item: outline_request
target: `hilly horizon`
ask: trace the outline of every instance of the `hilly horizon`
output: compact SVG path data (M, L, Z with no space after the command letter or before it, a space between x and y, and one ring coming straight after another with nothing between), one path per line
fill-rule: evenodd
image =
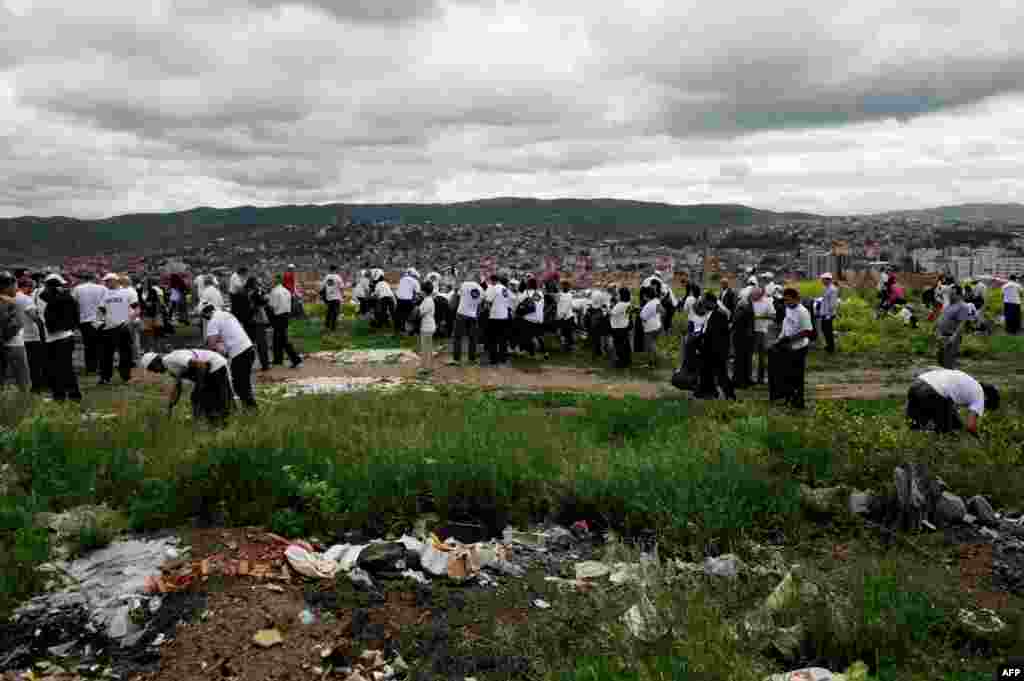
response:
M186 241L196 243L257 228L263 231L283 224L310 227L332 224L347 210L376 219L394 217L405 223L464 224L509 224L567 226L587 234L624 234L640 229L664 235L685 236L707 227L739 226L826 217L810 213L761 210L740 204L677 204L618 199L541 199L521 197L495 197L454 203L343 203L215 208L207 206L172 212L139 212L94 219L82 219L64 216L0 218L0 250L17 257L50 257L118 251L133 252L169 249ZM994 220L1024 223L1024 204L991 204L981 203L872 214L868 217L914 217L953 220Z
M0 249L21 256L44 257L123 250L159 250L181 244L183 240L204 241L249 228L266 228L280 225L319 226L333 224L345 210L379 218L394 217L405 223L464 224L505 224L568 226L588 234L623 234L640 229L666 234L688 234L707 227L738 226L792 219L812 219L818 216L806 213L765 211L738 204L701 204L685 205L614 199L546 199L498 197L453 203L391 203L369 204L343 203L220 208L204 207L165 213L132 213L97 219L28 216L0 219Z

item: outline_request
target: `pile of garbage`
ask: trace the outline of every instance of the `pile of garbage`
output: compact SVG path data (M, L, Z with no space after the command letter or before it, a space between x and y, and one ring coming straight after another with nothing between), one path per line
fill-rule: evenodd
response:
M312 353L308 357L331 363L342 365L382 364L398 364L410 362L416 362L420 360L419 355L409 350L395 349L372 349L368 350L325 351Z
M397 377L314 377L298 379L290 379L282 383L285 397L307 394L339 394L370 391L388 391L411 385L415 382Z

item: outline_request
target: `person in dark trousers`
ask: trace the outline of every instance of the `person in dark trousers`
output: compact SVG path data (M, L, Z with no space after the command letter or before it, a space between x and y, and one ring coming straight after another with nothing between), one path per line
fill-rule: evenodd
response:
M342 297L342 282L340 277L337 273L338 269L337 265L330 265L328 274L321 283L320 290L321 299L325 304L326 308L325 315L325 329L331 332L335 331L337 327L337 322L340 312Z
M255 352L252 342L237 319L227 311L217 310L210 304L205 304L200 315L206 320L207 347L228 357L233 389L245 408L254 410L257 406L252 385L252 369L255 359Z
M1005 327L1008 334L1015 335L1020 332L1021 324L1021 295L1022 287L1018 280L1018 275L1012 274L1008 282L1001 289L1003 294Z
M632 350L630 342L630 314L631 308L630 299L631 295L629 289L622 286L618 291L618 301L612 306L609 319L615 354L615 368L630 368L632 359Z
M959 415L959 407L966 407L968 411L966 430L973 435L977 435L978 420L986 410L997 410L1001 399L998 390L992 385L980 382L962 371L943 369L933 369L920 375L912 382L908 392L906 414L912 430L931 428L940 433L948 433L961 430L965 427Z
M59 403L68 399L80 402L82 398L73 364L73 357L75 342L74 330L79 326L79 311L77 303L66 288L66 281L59 275L54 273L47 276L44 281L45 289L38 298L43 305L42 313L45 324L48 362L48 376L53 400Z
M97 309L106 294L106 289L103 285L96 283L94 273L86 272L81 275L82 282L75 286L71 291L72 296L79 305L80 317L79 329L83 345L85 366L85 373L89 375L97 372L99 365L99 360L102 350L102 332L96 323Z
M283 284L283 278L278 274L275 278L275 285L268 295L268 305L267 309L271 326L273 330L273 364L278 365L283 364L283 356L287 353L293 369L302 366L302 359L291 343L288 338L288 327L292 306L292 294Z
M806 359L810 340L814 333L810 312L801 304L799 292L795 289L786 288L783 297L786 308L786 313L780 334L771 351L769 365L770 379L770 400L782 400L789 406L800 409L805 407L805 387Z
M138 294L133 287L122 286L120 278L116 274L108 273L104 278L104 282L108 289L98 309L99 317L103 322L102 336L103 340L100 362L100 376L99 385L109 385L113 377L114 355L118 353L118 370L122 381L126 383L131 380L131 372L134 365L135 348L131 328L132 321L139 310Z
M491 284L485 293L485 298L490 304L490 316L486 325L487 347L491 365L501 365L508 362L508 347L510 328L514 311L514 298L507 284L507 279L492 275L490 279Z
M176 380L168 406L168 417L172 414L182 394L183 381L188 380L194 385L191 395L192 414L195 420L204 419L215 425L222 425L232 410L233 400L228 374L228 362L218 353L203 349L181 349L162 355L152 352L144 354L140 361L141 368L160 374L167 373Z
M266 309L267 305L267 298L255 277L249 277L244 284L243 293L238 299L239 308L235 315L254 344L262 371L268 371L271 367L266 333L269 321Z
M701 359L700 366L700 382L694 397L701 399L718 399L720 389L726 399L735 400L736 396L728 372L728 363L730 348L730 314L728 308L711 292L706 292L699 304L701 314L708 314L703 332L699 338Z
M753 361L755 332L753 303L748 297L738 301L732 320L732 340L734 351L733 379L734 387L744 389L752 386Z
M469 361L474 364L477 360L477 347L479 335L479 321L484 293L484 289L476 281L466 281L461 286L457 294L453 297L452 304L456 311L451 348L452 361L455 365L461 362L462 352L462 339L467 338Z
M831 273L825 273L821 275L824 286L824 290L819 309L820 327L826 343L825 349L827 353L835 353L834 320L839 310L839 289L834 282Z

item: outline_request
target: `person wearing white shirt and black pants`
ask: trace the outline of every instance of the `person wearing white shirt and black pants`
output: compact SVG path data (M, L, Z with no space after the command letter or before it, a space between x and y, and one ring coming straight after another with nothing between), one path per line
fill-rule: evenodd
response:
M466 281L461 286L458 293L458 301L452 341L452 361L455 365L461 362L462 348L462 339L466 337L468 345L468 356L470 363L475 363L477 359L477 347L479 335L479 312L484 293L483 288L474 281Z
M140 361L141 368L157 373L167 373L175 379L175 385L168 406L168 417L172 413L181 396L183 380L187 380L195 384L191 396L193 419L205 419L215 424L222 424L231 411L233 401L228 374L228 361L216 352L203 349L182 349L162 355L152 352L144 354Z
M758 358L757 375L757 384L764 384L768 365L769 333L775 318L775 311L773 299L762 289L758 288L753 291L750 298L753 307L754 319L754 350Z
M278 365L283 364L283 356L287 353L293 369L302 365L302 359L288 339L288 327L290 315L292 308L292 294L283 284L282 277L278 274L275 278L275 285L268 295L268 310L273 333L273 364Z
M333 331L337 329L337 321L340 311L342 296L342 283L340 277L337 273L337 265L331 265L329 269L330 273L326 276L321 285L320 289L321 297L326 306L325 325L326 330Z
M134 313L139 307L137 292L131 287L121 287L119 278L116 274L110 273L104 277L104 282L107 286L107 291L98 309L98 320L102 320L102 354L100 360L100 376L99 385L109 385L113 375L113 366L115 351L119 356L118 369L122 381L126 383L131 380L131 371L134 365L134 345L130 325Z
M1021 285L1018 281L1018 275L1012 274L1010 280L1002 288L1004 307L1004 316L1007 333L1013 335L1019 333L1021 326Z
M632 356L629 334L630 290L625 287L621 287L618 292L618 301L611 308L609 320L615 352L615 368L630 368Z
M72 289L72 296L79 305L80 317L79 329L81 334L84 352L85 368L85 374L95 374L98 368L101 343L101 333L96 324L97 310L107 292L107 288L93 281L94 277L93 273L83 273L82 277L84 281Z
M786 288L783 295L786 311L780 335L773 346L769 368L770 400L782 399L789 406L801 409L805 407L805 386L806 360L810 339L814 332L809 311L800 303L800 293L796 289Z
M395 336L402 336L406 330L406 324L412 312L415 300L420 291L419 273L413 268L408 268L400 279L396 296L397 302L394 316Z
M919 430L931 427L939 434L962 430L964 426L957 410L963 406L968 408L967 431L973 435L977 435L978 420L986 410L994 410L999 407L1000 397L998 390L990 384L981 383L961 370L935 369L919 375L912 383L908 391L906 414L912 430Z
M500 280L497 275L492 275L490 279L491 285L487 291L490 303L490 315L487 326L487 341L489 358L492 365L499 365L508 362L508 345L509 329L513 307L513 296L507 287L504 281Z
M252 386L252 368L256 358L256 354L251 340L238 320L228 312L217 310L211 305L207 304L202 311L203 318L207 321L206 328L207 347L228 357L233 390L246 408L254 410L257 406Z

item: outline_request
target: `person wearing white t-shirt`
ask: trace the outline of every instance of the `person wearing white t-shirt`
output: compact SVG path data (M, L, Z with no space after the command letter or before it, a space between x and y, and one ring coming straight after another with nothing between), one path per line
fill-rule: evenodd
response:
M1016 334L1020 331L1021 325L1021 291L1022 287L1018 280L1018 276L1014 273L1009 280L1002 288L1004 308L1004 317L1007 333L1012 334Z
M215 278L211 276L207 276L205 286L200 290L199 301L199 307L200 309L207 304L211 304L217 309L222 309L225 307L223 297Z
M126 383L131 380L131 373L134 363L134 345L130 324L139 306L138 295L133 287L121 287L120 278L115 273L108 273L103 279L107 289L103 299L97 309L97 321L102 323L101 337L102 341L101 349L99 385L109 385L113 376L114 354L118 353L118 368L121 379Z
M770 400L782 399L789 406L801 409L805 407L804 386L805 380L807 351L814 328L809 311L800 303L800 293L795 289L789 288L784 291L783 298L786 310L781 332L773 347L769 367Z
M206 322L206 335L207 347L226 356L230 364L231 381L235 392L246 408L253 409L257 407L252 386L252 369L256 356L253 344L240 322L231 314L222 310L217 310L211 305L207 305L201 313Z
M23 329L23 338L26 350L26 356L29 366L31 390L34 394L43 392L48 388L47 375L47 359L46 346L42 338L43 321L39 311L37 291L32 280L26 276L17 282L19 289L16 297L16 301L28 323Z
M640 319L643 326L644 340L644 348L649 356L649 368L654 369L657 365L657 339L663 327L659 306L659 300L652 290L641 289L641 301L643 305L640 312Z
M84 350L85 370L86 375L96 373L99 365L99 360L102 344L102 335L96 322L98 312L98 308L106 294L108 289L104 286L95 282L93 273L85 273L81 276L84 281L72 289L72 295L78 303L80 314L80 331Z
M542 353L545 360L549 359L544 342L544 309L545 303L544 296L538 288L538 282L534 279L529 279L525 293L519 305L528 300L531 308L523 314L520 325L521 333L519 339L519 347L526 350L532 358L538 350Z
M513 310L513 296L506 283L496 275L490 275L490 285L484 295L490 302L490 311L486 329L488 354L492 365L505 364L508 360L508 342Z
M740 290L739 295L739 301L748 301L752 292L756 288L758 282L756 276L752 276L748 278L745 287Z
M240 266L230 275L228 290L229 296L233 296L242 294L248 275L248 268L245 266Z
M612 305L614 288L610 286L608 291L596 288L591 291L587 318L587 326L593 360L598 360L608 349L608 339L611 334L609 322L609 316Z
M632 352L629 335L630 291L627 287L622 287L618 290L617 301L610 309L609 320L615 352L615 368L629 368L632 360Z
M373 281L374 283L373 293L375 300L375 317L371 325L372 328L386 328L393 320L396 303L393 291L389 283L384 279L383 274L380 270L374 270L376 277Z
M466 281L459 288L451 350L453 364L461 363L462 349L462 339L466 337L468 346L468 358L470 363L475 363L477 359L477 347L480 331L479 309L484 296L484 289L476 281Z
M364 269L359 272L358 280L352 294L358 305L360 318L365 319L370 314L372 307L372 284L367 270Z
M276 275L274 279L275 285L268 295L268 314L273 333L273 364L278 365L282 364L286 352L294 370L302 365L302 360L288 338L288 325L293 305L292 294L284 285L282 275Z
M418 271L414 268L409 268L403 274L400 279L396 295L395 324L395 333L397 337L404 334L406 330L406 325L414 306L414 302L421 289Z
M205 419L213 423L222 423L231 411L233 401L228 373L228 362L223 356L213 351L202 349L182 349L161 355L153 352L147 353L140 360L141 367L155 373L166 373L174 378L175 382L168 406L168 417L172 414L175 407L180 399L183 381L188 380L194 385L191 395L193 419Z
M936 432L943 433L958 431L965 428L958 411L961 406L968 409L966 428L969 433L977 436L978 420L986 410L994 410L998 408L1000 400L999 392L993 385L979 382L963 371L935 368L917 376L908 390L906 413L912 429L919 430L933 426Z
M329 267L329 273L320 284L320 294L322 299L326 306L324 327L328 331L334 331L337 327L337 321L340 311L342 296L342 283L341 278L337 273L338 268L336 264Z
M575 312L573 308L573 297L571 291L571 284L567 281L563 281L561 287L562 289L557 298L556 315L557 322L562 336L562 347L563 351L573 351L575 344Z
M419 305L420 327L420 373L426 375L432 374L434 361L433 338L436 331L434 288L433 282L429 280L422 284L423 299Z

